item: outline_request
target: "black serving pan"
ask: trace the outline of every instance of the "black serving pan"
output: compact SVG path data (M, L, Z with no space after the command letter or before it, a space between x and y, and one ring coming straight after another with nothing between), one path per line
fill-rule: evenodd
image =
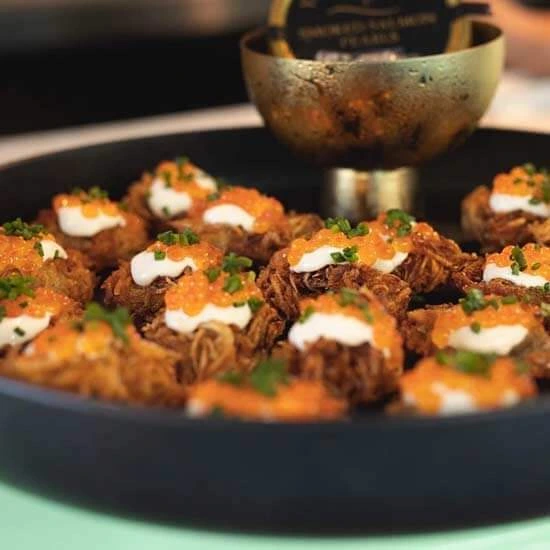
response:
M340 423L291 425L247 423L219 420L190 420L178 413L105 404L0 378L0 479L24 488L106 511L164 521L238 529L311 532L395 531L442 528L485 523L542 514L550 511L550 398L546 395L507 411L441 419L393 418L369 411ZM102 185L119 196L131 181L159 160L185 154L214 174L260 188L281 198L291 208L318 210L322 173L289 157L262 128L155 137L88 147L25 161L0 169L0 221L20 215L30 219L55 193L76 186ZM494 173L528 161L541 165L549 164L550 136L481 129L462 148L420 170L422 201L425 217L439 227L457 228L461 197L478 184L490 182Z

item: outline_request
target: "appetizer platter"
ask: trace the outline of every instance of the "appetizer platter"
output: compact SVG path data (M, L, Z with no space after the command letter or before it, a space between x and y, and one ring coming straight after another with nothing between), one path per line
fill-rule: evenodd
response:
M0 229L0 433L5 446L0 465L6 481L93 506L160 519L262 529L399 529L454 525L523 516L545 511L550 493L550 442L542 438L550 413L546 387L550 374L550 228L549 213L548 136L481 130L465 146L420 169L418 213L391 209L372 219L350 221L321 212L322 172L289 158L263 128L167 136L101 145L29 160L0 170L2 225Z

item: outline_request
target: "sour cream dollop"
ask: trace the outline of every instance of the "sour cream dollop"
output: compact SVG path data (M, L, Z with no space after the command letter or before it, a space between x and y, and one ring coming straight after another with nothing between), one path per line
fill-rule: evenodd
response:
M514 325L500 325L484 329L478 333L474 333L470 327L462 327L452 332L449 336L448 345L456 349L460 349L480 353L494 353L498 355L507 355L517 346L523 342L529 333L528 329L524 326L516 324Z
M229 325L234 325L241 329L246 328L252 317L252 313L248 304L239 307L233 306L225 307L221 307L211 304L207 304L199 314L191 316L180 310L166 310L165 315L165 323L171 329L179 333L186 334L194 332L200 325L214 321Z
M49 260L60 258L63 259L67 259L68 257L67 253L63 247L53 240L49 239L42 239L40 242L43 254L42 258L44 263Z
M171 329L179 333L185 334L193 332L202 324L215 321L228 325L233 325L241 329L245 328L253 317L252 304L259 307L263 304L261 293L249 271L231 275L222 271L214 278L210 277L204 271L196 271L179 278L177 283L169 288L165 295L166 309L164 315L165 324Z
M0 347L8 345L20 345L30 341L49 326L52 316L51 314L46 314L40 317L35 317L27 315L22 315L15 317L4 317L0 323Z
M143 287L148 286L158 277L164 277L175 278L182 274L186 268L190 268L194 271L198 268L192 258L186 257L181 260L176 261L172 260L167 256L161 260L155 259L155 252L144 251L133 257L131 261L131 272L134 282L138 285Z
M522 211L543 218L550 217L550 203L545 199L547 192L544 188L546 178L542 173L538 173L532 165L513 168L510 173L503 173L496 176L493 184L493 188L489 200L489 206L494 213L507 213L515 211Z
M550 248L545 246L538 245L530 243L521 248L512 246L505 247L500 253L492 254L487 257L483 273L483 282L489 282L495 279L501 279L506 280L518 286L527 288L542 287L550 281Z
M373 331L370 325L357 319L340 314L313 313L309 319L302 323L299 322L293 325L289 333L288 339L297 349L304 350L309 345L323 338L335 341L347 346L354 347L367 343L373 344Z
M237 227L241 227L248 232L252 232L256 219L245 210L239 206L230 204L223 204L206 209L203 215L203 222L210 224L223 224Z

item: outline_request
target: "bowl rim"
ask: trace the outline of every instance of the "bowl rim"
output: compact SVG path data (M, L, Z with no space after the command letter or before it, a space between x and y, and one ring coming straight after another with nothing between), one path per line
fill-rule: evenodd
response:
M311 59L276 56L268 52L264 52L260 51L251 44L253 41L266 36L269 28L266 26L257 27L245 33L240 40L240 48L243 56L253 56L277 62L297 63L320 67L325 66L337 66L341 67L362 65L372 67L377 67L391 65L404 65L430 61L435 62L443 60L448 61L465 55L469 55L480 50L488 49L499 44L505 45L505 38L503 30L495 24L484 21L474 20L472 23L473 29L485 28L485 30L490 30L496 33L494 37L479 44L451 52L444 52L432 55L408 57L391 61L366 61L362 60L344 61L320 61Z

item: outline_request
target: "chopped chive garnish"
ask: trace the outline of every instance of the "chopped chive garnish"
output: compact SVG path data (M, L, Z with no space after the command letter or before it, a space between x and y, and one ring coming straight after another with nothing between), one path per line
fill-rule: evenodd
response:
M209 268L204 271L204 272L209 282L212 283L216 281L220 275L221 273L221 269L219 268Z
M90 322L101 321L109 324L115 336L127 344L129 340L126 328L132 323L130 314L126 308L118 308L112 311L106 309L95 301L87 305L83 318L85 322Z
M299 324L303 324L308 321L311 316L315 313L315 310L313 306L308 306L302 313L299 319Z
M233 274L235 275L229 275L226 279L223 288L224 291L230 293L228 294L233 294L243 289L243 284L241 279L239 275Z

